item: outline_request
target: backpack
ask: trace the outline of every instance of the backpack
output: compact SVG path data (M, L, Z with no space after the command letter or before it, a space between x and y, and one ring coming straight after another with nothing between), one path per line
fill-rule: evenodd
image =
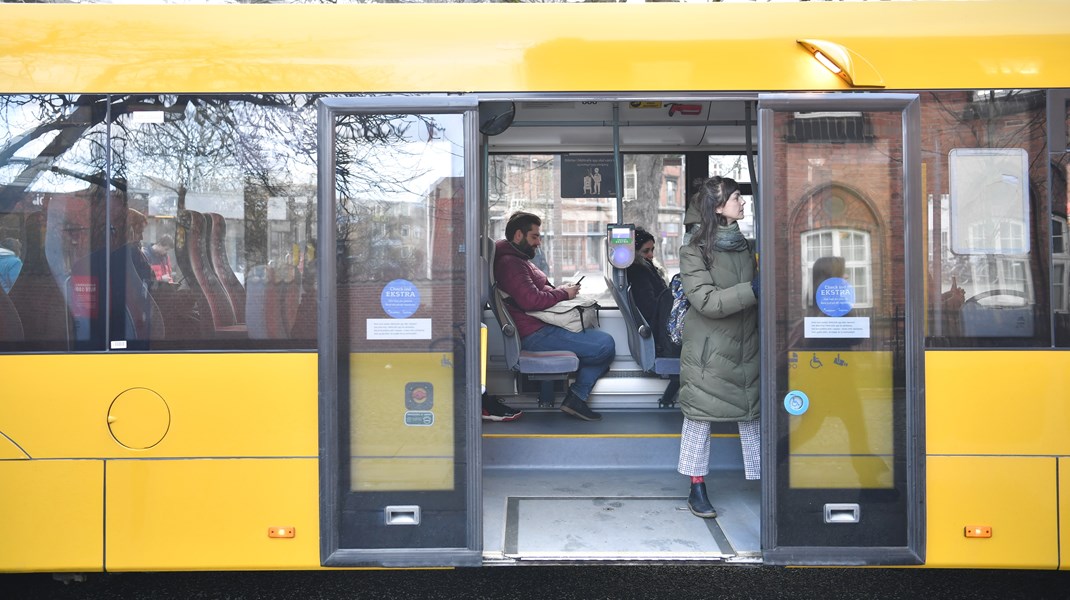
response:
M672 307L666 325L669 336L673 343L678 345L682 343L683 324L685 315L690 307L690 304L684 293L682 282L679 274L675 274L670 283L670 289L672 296Z

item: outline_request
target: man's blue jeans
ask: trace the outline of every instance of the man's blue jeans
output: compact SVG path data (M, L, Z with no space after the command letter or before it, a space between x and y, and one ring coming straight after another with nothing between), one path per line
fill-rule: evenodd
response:
M571 391L581 400L586 401L596 380L607 371L616 353L614 339L609 333L595 329L588 329L579 333L575 333L563 328L548 324L521 340L522 349L530 351L558 351L567 350L575 353L579 360L579 368Z

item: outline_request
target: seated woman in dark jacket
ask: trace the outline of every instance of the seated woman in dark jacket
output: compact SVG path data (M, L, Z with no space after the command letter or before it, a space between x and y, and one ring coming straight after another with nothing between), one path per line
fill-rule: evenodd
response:
M666 326L672 306L673 297L664 278L664 272L653 262L655 241L653 235L641 227L637 227L635 231L636 259L628 269L628 278L633 299L638 309L654 332L656 357L679 357L681 347L673 343L669 337ZM663 404L674 403L680 385L679 376L672 376L661 399Z
M678 357L681 349L669 339L666 324L672 304L672 296L664 277L664 272L653 262L655 242L654 235L641 227L637 227L635 233L636 259L628 269L628 280L631 287L632 298L640 312L655 333L656 355L660 357Z

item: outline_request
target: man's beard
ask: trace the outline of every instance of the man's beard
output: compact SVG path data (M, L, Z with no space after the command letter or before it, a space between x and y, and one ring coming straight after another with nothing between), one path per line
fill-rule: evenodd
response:
M528 257L528 259L533 259L536 254L536 248L530 245L526 239L522 239L520 243L514 245L518 250Z

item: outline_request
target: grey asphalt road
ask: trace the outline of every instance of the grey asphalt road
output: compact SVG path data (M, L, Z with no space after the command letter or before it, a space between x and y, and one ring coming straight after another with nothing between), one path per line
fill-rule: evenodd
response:
M927 600L1070 600L1070 572L1026 571L887 569L862 569L690 566L625 566L493 567L474 569L406 571L259 572L87 574L84 581L60 581L47 574L0 575L0 598L21 600L44 599L263 600L292 599L326 600L399 599L532 599L545 600L663 598L674 600L700 599Z

